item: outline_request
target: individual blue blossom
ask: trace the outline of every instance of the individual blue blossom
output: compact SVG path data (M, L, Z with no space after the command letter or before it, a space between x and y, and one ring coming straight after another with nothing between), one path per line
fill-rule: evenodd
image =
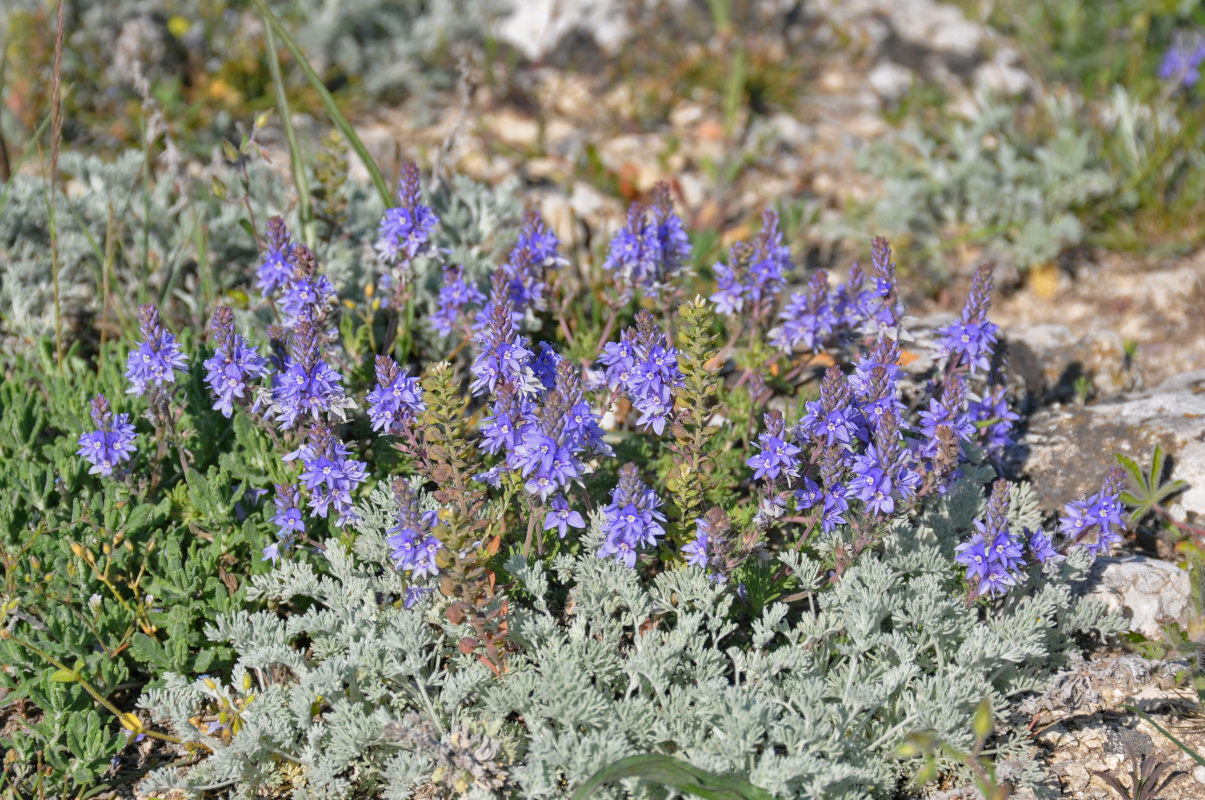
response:
M436 309L429 317L432 329L441 336L449 336L465 313L467 306L483 304L486 299L475 284L465 278L463 267L453 266L444 268L443 285L439 291Z
M830 303L827 272L819 269L811 278L807 294L793 293L778 318L783 322L771 337L771 343L788 353L800 349L810 352L815 352L823 349L833 333L838 320Z
M630 568L635 566L637 551L643 546L655 546L664 535L664 514L658 510L662 502L651 489L640 479L636 465L627 462L620 469L618 484L612 493L611 503L604 509L603 531L605 539L597 554L601 558L611 557Z
M1043 530L1040 528L1033 531L1025 530L1029 551L1036 562L1044 564L1049 563L1057 563L1063 561L1066 557L1058 551Z
M136 451L134 444L135 430L126 413L114 415L106 398L99 394L92 399L90 412L95 431L79 435L77 454L82 457L91 465L88 473L111 477L115 467L129 460Z
M219 411L227 418L232 417L234 402L244 400L248 397L249 382L263 378L268 372L268 362L255 348L247 345L242 336L233 331L233 313L228 306L218 306L211 320L211 331L216 352L204 362L205 379L215 400L212 408Z
M1171 45L1165 53L1160 65L1158 72L1160 78L1178 86L1195 86L1200 80L1200 67L1205 61L1205 37L1199 32L1178 32Z
M300 506L300 495L296 486L291 485L275 484L275 512L272 518L273 524L277 527L276 540L264 549L264 560L276 561L281 555L282 548L285 553L291 551L297 537L304 534L304 523Z
M663 432L674 405L674 390L683 385L683 378L678 366L676 348L671 346L649 312L642 310L637 314L635 327L623 331L620 342L605 345L598 361L604 366L607 383L612 390L625 392L634 408L641 415L636 424L649 428L659 435Z
M418 169L416 165L408 162L402 167L397 196L400 205L387 210L380 221L375 248L381 260L388 264L403 261L408 262L431 249L431 232L438 223L438 217L432 209L422 203Z
M278 373L273 377L272 398L277 410L276 419L285 428L293 428L301 417L308 417L316 422L325 411L341 415L348 402L341 384L342 376L323 359L321 345L323 334L308 322L303 322L289 330L289 351L281 360Z
M1115 466L1108 474L1099 492L1090 496L1083 496L1065 506L1065 516L1060 519L1060 530L1066 542L1066 547L1082 545L1094 556L1107 555L1113 546L1121 542L1126 523L1126 515L1119 499L1123 488L1123 474L1121 468Z
M349 458L348 448L334 436L325 426L314 426L308 431L306 443L283 458L287 461L299 460L302 465L301 481L309 495L308 507L316 516L327 518L332 509L337 516L335 524L341 527L358 518L353 509L351 492L366 479L365 463Z
M430 531L438 519L435 512L420 513L418 499L408 481L399 477L393 484L394 495L397 506L397 524L387 531L386 543L390 549L390 556L396 569L405 572L412 578L434 577L439 571L437 556L443 545ZM408 594L406 608L419 598L417 594L412 600Z
M266 226L268 246L257 272L257 286L261 291L263 298L274 294L290 282L294 268L293 257L294 246L284 221L280 216L274 216L269 219Z
M401 432L405 424L414 419L415 414L424 410L423 392L418 379L401 370L396 362L388 356L378 355L375 363L376 385L367 395L368 409L372 430L388 434L395 434Z
M972 374L989 369L996 342L998 327L987 319L992 287L992 269L990 265L984 265L977 270L972 280L971 290L959 320L939 330L941 337L940 344L943 356L949 357L956 367L967 367Z
M754 479L776 480L781 476L792 478L798 475L800 466L798 457L802 451L800 447L787 440L781 413L777 411L771 411L763 416L767 430L759 436L757 445L760 451L746 461L747 466L755 470Z
M673 209L668 184L661 182L655 187L653 203L650 207L636 201L630 206L625 226L618 231L612 239L603 268L618 276L619 283L625 292L637 287L655 297L681 270L690 257L690 243L680 219Z
M139 307L139 319L141 339L136 348L128 354L126 376L131 385L126 393L141 396L146 394L148 388L165 386L175 382L175 370L187 370L187 359L172 334L165 329L161 322L156 308L149 303Z
M581 529L585 527L585 522L580 513L570 507L564 495L558 495L552 498L549 509L545 515L543 529L547 531L555 528L558 532L558 537L564 540L569 527Z

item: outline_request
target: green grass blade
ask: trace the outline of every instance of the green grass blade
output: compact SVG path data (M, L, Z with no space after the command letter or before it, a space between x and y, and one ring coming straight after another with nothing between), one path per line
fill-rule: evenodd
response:
M295 41L279 20L268 8L264 0L251 0L267 23L269 28L281 41L305 74L310 84L320 97L332 121L343 134L366 168L386 208L393 206L393 195L379 168L346 118L339 109L333 98Z
M277 110L280 115L289 151L291 172L299 200L299 212L302 240L311 249L314 245L314 224L309 187L301 152L292 120L279 62L272 26L265 16L265 37L269 68L274 88Z
M738 775L717 775L666 755L646 754L623 758L601 769L574 792L571 800L586 800L599 788L608 783L625 778L633 778L648 781L709 800L773 800L773 794L753 785Z

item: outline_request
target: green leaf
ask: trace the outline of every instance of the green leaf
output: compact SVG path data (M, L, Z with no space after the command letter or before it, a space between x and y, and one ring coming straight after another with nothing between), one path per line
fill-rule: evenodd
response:
M717 775L666 755L646 754L623 758L601 769L575 791L571 800L586 800L599 788L608 783L625 778L633 778L654 783L710 800L772 800L772 794L750 783L739 775Z
M49 677L51 681L63 683L72 683L78 680L78 675L73 671L65 669L58 669L51 673Z
M1133 459L1121 454L1115 454L1116 460L1126 471L1131 477L1136 486L1140 488L1148 488L1141 469Z
M981 742L985 740L992 730L992 720L991 705L987 698L983 698L978 705L974 713L972 720L972 730L975 735L977 740Z

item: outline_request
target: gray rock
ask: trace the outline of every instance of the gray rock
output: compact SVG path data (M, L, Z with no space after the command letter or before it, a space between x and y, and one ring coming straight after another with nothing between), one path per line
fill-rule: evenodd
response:
M1179 375L1152 389L1130 393L1108 401L1079 408L1057 406L1039 410L1029 418L1027 428L1011 458L1032 481L1041 505L1048 510L1061 510L1063 504L1082 493L1097 491L1105 471L1114 464L1114 453L1125 454L1143 464L1148 463L1156 443L1161 445L1168 458L1172 477L1188 482L1188 489L1168 501L1168 512L1180 519L1205 518L1205 369Z
M1188 573L1170 562L1139 556L1129 556L1122 558L1101 558L1096 561L1091 576L1094 585L1089 594L1099 598L1110 607L1121 612L1129 622L1130 630L1152 639L1158 638L1162 626L1173 623L1187 624L1192 610L1192 588Z
M1065 400L1076 397L1076 379L1085 378L1096 396L1109 397L1140 386L1140 375L1127 356L1123 339L1115 331L1096 330L1077 336L1067 326L1056 324L1014 325L1002 333L1009 346L1010 370L1025 391L1038 401Z
M511 14L504 19L498 29L498 38L522 52L528 59L537 60L556 50L562 41L575 34L589 36L604 53L613 53L628 39L630 32L627 10L631 4L625 0L525 0L513 4Z

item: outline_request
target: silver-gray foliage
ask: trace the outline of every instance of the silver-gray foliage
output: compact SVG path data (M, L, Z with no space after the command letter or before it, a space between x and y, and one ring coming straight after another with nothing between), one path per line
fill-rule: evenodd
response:
M831 584L817 559L794 552L781 557L810 596L799 602L771 602L747 625L737 625L738 594L696 568L669 568L647 582L638 572L592 555L602 536L597 515L577 554L560 554L547 565L511 555L510 639L517 647L500 677L455 647L464 631L444 620L438 599L408 610L401 606L406 587L389 562L384 538L394 512L391 494L379 488L364 506L354 547L327 542L328 575L292 561L254 579L251 596L266 607L223 616L208 635L233 646L239 657L229 682L172 675L141 698L156 723L213 752L189 770L160 769L145 780L143 790L229 786L237 797L253 797L262 785L282 786L295 798L343 798L353 792L400 798L445 791L468 797L561 797L609 762L635 753L664 752L715 772L738 771L779 797L838 799L893 796L910 769L891 754L910 732L928 729L958 747L971 744L970 716L985 695L999 717L1019 695L1040 690L1074 650L1075 634L1113 634L1122 624L1096 601L1078 596L1071 587L1087 573L1090 556L1080 548L1025 591L1018 591L988 609L968 605L952 550L984 507L982 470L970 468L955 490L918 517L897 519L879 552L868 554ZM1012 764L1012 779L1022 784L1040 778L1022 735L1002 731L993 753ZM233 737L204 730L220 697L235 705L250 696ZM1031 493L1017 493L1009 524L1024 527L1036 513ZM609 797L655 797L655 791L630 782L606 790Z

